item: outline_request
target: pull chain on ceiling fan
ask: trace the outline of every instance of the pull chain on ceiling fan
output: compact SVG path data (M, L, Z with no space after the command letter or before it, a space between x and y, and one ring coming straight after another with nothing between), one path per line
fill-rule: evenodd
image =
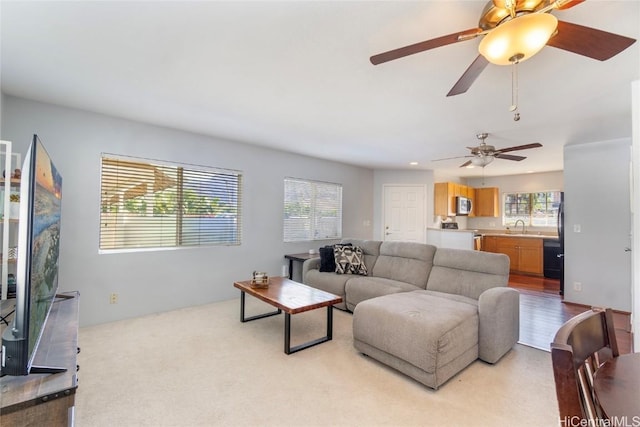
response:
M518 111L518 80L517 69L519 60L515 60L512 64L512 76L511 82L512 80L511 93L511 104L510 111L514 113L514 121L520 121L520 115Z

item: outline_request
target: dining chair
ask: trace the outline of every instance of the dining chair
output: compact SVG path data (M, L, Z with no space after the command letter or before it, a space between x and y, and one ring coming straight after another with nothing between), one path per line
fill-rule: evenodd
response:
M616 340L612 313L611 309L593 308L588 311L580 314L570 319L559 328L551 345L551 353L555 384L560 416L560 420L568 420L574 417L589 420L593 423L602 418L602 412L593 391L593 374L605 361L620 356Z

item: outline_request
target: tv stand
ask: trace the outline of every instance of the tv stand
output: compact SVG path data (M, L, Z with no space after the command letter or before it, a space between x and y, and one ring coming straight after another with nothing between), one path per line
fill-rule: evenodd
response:
M5 376L0 379L0 425L41 425L62 426L73 425L73 415L77 385L77 372L79 295L78 291L55 295L60 297L52 306L35 356L30 374L26 376Z

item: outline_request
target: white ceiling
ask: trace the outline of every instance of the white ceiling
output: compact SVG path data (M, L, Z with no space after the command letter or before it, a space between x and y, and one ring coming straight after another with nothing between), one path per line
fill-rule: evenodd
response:
M514 153L529 157L521 163L498 159L484 169L487 176L562 169L563 145L631 137L631 81L640 79L640 41L604 63L550 47L519 66L519 122L508 109L511 104L511 68L489 65L466 94L447 98L446 94L477 55L478 40L462 42L376 66L370 65L370 55L477 26L485 1L447 1L183 2L92 2L15 2L1 1L1 90L6 94L67 106L373 168L407 169L409 161L418 161L417 169L433 169L461 176L479 176L480 170L457 167L467 159L431 162L439 158L466 155L478 132L491 133L487 142L499 148L539 141L545 147ZM640 0L606 1L589 0L566 11L553 12L559 19L640 39Z

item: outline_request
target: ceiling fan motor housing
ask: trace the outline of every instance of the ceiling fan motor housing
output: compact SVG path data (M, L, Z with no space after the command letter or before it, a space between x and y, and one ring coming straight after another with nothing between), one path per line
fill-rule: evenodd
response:
M545 6L545 0L490 0L485 6L481 14L479 22L479 27L483 30L489 30L495 28L504 21L520 15L532 13ZM513 4L514 16L512 16L509 6L509 2Z

